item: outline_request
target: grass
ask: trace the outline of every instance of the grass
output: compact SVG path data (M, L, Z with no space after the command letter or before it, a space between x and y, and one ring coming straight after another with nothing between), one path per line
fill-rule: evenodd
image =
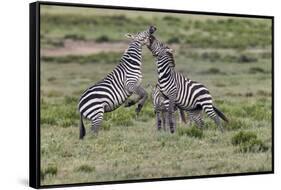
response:
M178 135L183 136L185 136L197 138L201 139L203 136L203 132L202 130L195 127L190 127L192 128L179 128L177 131Z
M76 55L58 56L42 56L42 58L41 60L46 62L63 63L78 63L82 64L87 63L96 63L115 64L119 62L120 58L122 55L122 53L115 52L107 53L102 52L97 54L83 55Z
M115 64L106 64L102 62L78 64L80 63L72 63L42 62L41 103L41 149L42 167L46 167L51 164L55 164L57 168L57 175L45 175L42 184L56 184L76 182L84 182L133 179L176 176L187 176L244 172L266 171L271 170L271 107L270 74L258 72L259 73L249 75L248 70L254 66L269 70L264 61L259 61L245 64L201 61L195 62L191 59L185 59L184 55L176 55L177 65L177 70L181 70L187 76L193 79L204 83L210 90L215 100L216 107L223 111L230 121L228 125L224 125L225 133L221 133L212 120L205 117L206 125L203 131L194 127L189 128L183 125L178 126L175 134L156 131L156 122L150 97L139 116L135 115L135 107L129 108L121 107L114 111L106 114L98 136L92 134L89 121L85 120L87 132L86 138L82 141L78 141L78 134L79 116L77 110L77 101L83 90L103 77L114 68ZM156 81L153 60L148 51L144 49L143 72L143 85L150 94L151 89L148 85ZM240 131L246 131L255 133L258 138L241 145L232 145L232 138ZM207 75L200 74L208 68L217 68L226 74L211 73ZM90 166L95 169L88 169L82 165ZM218 82L224 85L215 86Z
M248 132L240 131L240 132L236 134L232 137L231 141L234 146L239 146L239 149L237 149L241 152L264 152L268 150L269 148L262 140L258 139L256 134L253 132Z
M66 36L72 36L74 39L91 40L106 42L122 41L125 33L132 32L132 33L144 30L144 26L148 26L155 22L159 30L158 32L164 41L171 43L186 43L193 47L216 48L236 48L243 49L251 47L263 47L268 46L271 42L271 20L261 19L253 19L226 17L213 17L189 15L168 15L164 13L158 13L145 15L135 10L133 17L130 13L119 11L115 15L104 10L87 9L81 10L85 14L78 14L74 11L61 11L58 7L56 12L54 6L51 12L48 8L43 7L41 13L41 28L42 34L41 40L43 47L52 46L48 39L62 39Z
M176 69L189 78L203 83L210 91L214 99L214 103L226 116L229 120L229 124L223 123L226 132L221 133L213 121L204 115L205 126L202 130L195 127L179 124L174 134L156 130L156 120L150 96L139 115L135 114L135 107L126 108L122 106L113 112L105 113L103 122L98 137L90 131L90 121L84 120L87 133L83 141L79 140L79 115L77 109L78 100L84 90L101 79L117 65L123 52L110 51L87 55L49 56L41 56L41 185L52 184L75 183L180 176L194 176L218 174L268 171L272 169L271 138L272 127L271 52L268 46L271 40L268 35L270 25L267 20L230 18L229 17L173 16L160 13L156 15L144 14L137 12L125 14L121 11L115 14L95 12L87 10L80 12L66 9L52 7L41 11L43 15L41 23L43 47L55 47L49 42L55 42L58 46L63 45L64 40L91 40L109 44L122 39L125 33L141 30L153 20L158 26L157 35L166 42L170 42L175 51ZM143 76L142 85L150 93L157 79L154 59L145 46L143 52ZM170 27L166 27L168 22Z

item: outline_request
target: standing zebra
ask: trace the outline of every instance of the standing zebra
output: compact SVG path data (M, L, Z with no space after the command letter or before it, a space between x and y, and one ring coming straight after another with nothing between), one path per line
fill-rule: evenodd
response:
M158 84L157 83L152 92L152 98L153 102L154 110L156 114L157 122L157 129L161 129L161 124L163 124L163 127L165 131L166 129L166 122L169 105L169 99L162 94L160 90L160 88ZM189 115L189 125L191 125L193 121L194 122L195 122L198 127L200 127L204 126L204 122L202 118L202 109L193 109L187 111ZM179 109L180 111L180 118L185 124L186 122L185 115L184 111L186 110ZM177 107L176 105L175 110ZM162 119L161 117L162 115Z
M220 117L227 122L228 121L224 114L217 109L213 105L212 97L209 92L207 88L203 85L195 81L190 80L183 75L175 71L174 67L175 65L174 58L171 50L166 45L159 41L152 35L149 37L150 42L148 46L147 46L156 58L158 77L158 84L161 92L169 99L169 104L168 115L170 130L173 134L175 130L174 113L175 105L181 109L194 111L203 110L209 117L213 119L219 128L223 131L222 125L220 121ZM197 124L202 128L203 122L198 122Z
M119 63L112 72L108 74L105 78L94 85L85 90L81 97L79 101L78 107L80 114L80 140L85 136L86 132L83 122L83 116L91 120L93 133L97 133L100 126L105 112L109 112L114 110L124 103L128 98L130 96L134 93L139 96L138 100L132 102L131 100L130 105L138 102L136 112L139 112L147 98L147 93L140 85L142 76L141 74L142 58L141 54L143 45L149 45L149 36L157 30L154 26L150 26L146 31L140 32L135 35L127 34L127 37L132 40L130 43L128 49L124 53Z
M169 99L164 96L161 92L158 84L156 84L156 85L152 91L152 97L154 109L155 114L156 112L156 116L157 122L156 127L159 131L162 127L160 126L163 125L163 128L166 132L166 123L168 110L169 104ZM180 114L180 120L184 123L186 123L185 115L184 110L180 109L179 108ZM175 110L177 109L176 107Z

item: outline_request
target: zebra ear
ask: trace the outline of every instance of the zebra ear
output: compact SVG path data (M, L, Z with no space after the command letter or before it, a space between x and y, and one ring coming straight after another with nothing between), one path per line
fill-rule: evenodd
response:
M171 54L175 52L175 50L170 48L165 49L167 50L167 52L171 53Z
M124 35L126 36L124 37L131 39L133 39L133 35L129 33L128 33Z

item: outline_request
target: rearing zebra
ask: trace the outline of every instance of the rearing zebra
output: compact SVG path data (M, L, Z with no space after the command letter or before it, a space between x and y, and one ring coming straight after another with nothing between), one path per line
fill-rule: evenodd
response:
M147 93L140 85L142 76L141 74L142 58L141 54L143 45L149 45L149 40L148 39L151 34L155 32L156 28L154 26L150 26L146 31L140 32L135 35L127 34L128 38L132 39L131 44L130 42L128 49L124 53L119 63L114 70L110 73L102 80L85 90L81 97L79 101L78 107L80 114L80 140L85 136L86 132L83 122L83 116L91 120L92 124L92 128L93 132L97 133L100 126L105 112L109 112L114 110L124 103L127 99L130 96L134 93L139 96L138 100L134 102L130 102L130 104L138 102L136 112L140 111L144 103L147 98Z
M169 100L169 105L168 116L171 134L175 131L174 114L175 105L181 109L188 110L203 110L209 117L213 119L222 132L223 130L220 120L219 116L220 117L227 122L228 121L224 114L217 109L213 105L212 97L206 87L200 83L191 80L187 78L181 74L175 71L174 67L175 65L174 58L171 50L166 45L159 41L152 35L149 37L150 42L148 46L147 46L155 57L157 58L158 83L160 90Z

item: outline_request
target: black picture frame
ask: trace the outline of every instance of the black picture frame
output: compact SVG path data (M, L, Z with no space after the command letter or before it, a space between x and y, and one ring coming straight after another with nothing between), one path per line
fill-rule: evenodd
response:
M40 1L29 4L29 28L30 42L29 40L30 47L29 54L30 61L29 70L30 68L29 83L30 88L29 91L29 120L30 124L29 129L29 185L34 188L48 188L61 187L84 186L92 185L115 184L128 183L145 182L188 179L203 178L223 177L240 176L249 175L272 174L274 173L274 16L239 14L227 13L205 12L182 10L157 9L153 8L129 7L114 6L71 3L51 2ZM87 183L59 184L61 185L41 185L40 182L40 5L50 5L74 7L101 8L123 10L131 10L155 12L176 13L180 13L202 15L227 16L237 17L258 18L267 19L271 20L272 25L272 42L271 46L272 58L272 97L272 170L263 172L254 172L210 175L194 176L189 176L147 179L114 181L95 182Z

